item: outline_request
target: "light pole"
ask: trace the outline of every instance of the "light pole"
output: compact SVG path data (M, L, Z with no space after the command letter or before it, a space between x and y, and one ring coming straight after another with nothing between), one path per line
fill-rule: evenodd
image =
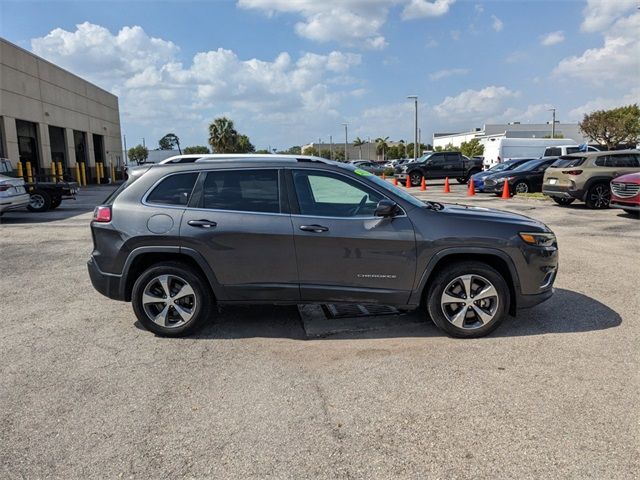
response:
M551 137L553 139L555 139L555 127L556 109L554 108L550 108L552 109L547 110L552 112L552 123L551 132L552 130Z
M348 144L348 123L344 123L341 125L344 125L345 129L345 141L344 146L345 158L345 162L348 162L348 152L347 148Z
M320 155L321 147L321 138L319 138L318 141L318 146L317 151L318 157L322 156Z
M330 144L330 160L333 160L333 148L332 135L329 136Z
M367 137L367 160L371 161L370 149L371 145L371 141L370 137Z
M406 98L414 100L415 112L414 135L414 161L416 161L418 157L417 153L418 151L418 95L411 95Z

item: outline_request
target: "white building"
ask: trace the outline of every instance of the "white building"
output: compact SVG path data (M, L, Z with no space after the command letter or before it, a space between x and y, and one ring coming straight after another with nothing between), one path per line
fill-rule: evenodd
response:
M102 162L106 172L111 165L118 166L123 164L118 98L110 93L51 63L5 40L0 38L0 157L10 158L15 168L20 161L25 166L28 161L38 178L48 178L52 173L52 161L62 162L66 177L74 177L76 163L84 163L88 182L96 181L96 162Z
M488 138L550 138L552 127L551 122L543 124L525 124L518 122L505 124L486 124L481 128L477 128L472 131L457 133L434 133L433 138L433 144L434 148L439 147L445 148L450 144L457 148L464 142L477 138L484 144ZM556 122L555 127L555 135L563 138L575 140L579 144L584 143L588 143L589 139L580 132L578 124Z

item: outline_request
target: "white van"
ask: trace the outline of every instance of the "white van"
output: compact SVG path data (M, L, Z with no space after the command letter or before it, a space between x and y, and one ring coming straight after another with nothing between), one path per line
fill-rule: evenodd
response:
M550 139L544 138L540 139L530 138L490 138L484 141L484 159L483 163L485 170L490 168L499 163L512 158L538 158L544 156L547 147L563 146L578 147L578 143L571 139Z
M591 146L586 146L586 150L584 145L562 145L560 146L550 146L546 148L542 156L544 157L561 156L568 155L573 153L577 153L583 151L593 152L600 151L599 149Z

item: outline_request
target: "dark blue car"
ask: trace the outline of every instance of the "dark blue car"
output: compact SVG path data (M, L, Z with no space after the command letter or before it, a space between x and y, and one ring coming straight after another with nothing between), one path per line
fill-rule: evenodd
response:
M475 191L482 192L484 191L484 182L487 177L496 173L507 171L513 169L527 161L532 160L532 158L518 158L516 159L511 159L493 166L493 167L487 170L472 175L471 179L474 183Z

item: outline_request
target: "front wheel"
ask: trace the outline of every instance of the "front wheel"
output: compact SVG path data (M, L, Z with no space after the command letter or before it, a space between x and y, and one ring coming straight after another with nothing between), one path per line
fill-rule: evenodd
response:
M485 336L499 326L508 313L510 301L509 289L505 280L501 274L493 268L485 263L474 261L466 261L452 264L441 270L431 282L426 301L428 313L433 322L441 329L453 337L466 338L475 338Z
M409 174L409 176L411 185L415 187L421 185L422 179L422 174L418 172L413 172Z
M603 183L599 183L590 187L587 193L586 197L585 202L588 207L592 209L597 209L608 208L610 200L611 194L610 189L608 184Z
M51 203L51 207L49 208L54 209L61 205L62 200L61 196L57 196L53 197Z
M48 211L51 207L52 199L50 195L46 191L38 189L34 189L30 194L30 202L26 209L32 212L44 212Z
M169 262L153 266L147 270L135 281L132 292L132 306L137 317L145 328L160 336L177 337L185 335L195 330L207 319L211 310L212 300L212 295L206 281L201 275L188 265L177 262Z
M518 194L527 193L529 192L529 187L527 183L523 181L518 181L514 186L514 194Z

